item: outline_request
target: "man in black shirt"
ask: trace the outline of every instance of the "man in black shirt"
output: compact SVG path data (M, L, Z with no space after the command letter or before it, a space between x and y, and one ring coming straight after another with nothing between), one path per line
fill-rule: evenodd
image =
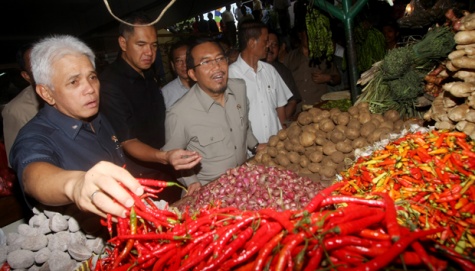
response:
M171 164L176 169L190 168L196 165L201 159L197 153L184 150L174 150L166 152L159 150L165 143L164 123L165 119L165 103L155 74L151 67L155 61L158 45L156 29L153 25L149 25L152 21L143 14L134 14L125 21L131 25L122 23L119 28L119 36L118 40L121 52L117 59L100 74L101 90L101 101L100 110L111 122L126 153L126 168L136 177L153 178L167 180L173 180L173 172L170 167L164 165Z

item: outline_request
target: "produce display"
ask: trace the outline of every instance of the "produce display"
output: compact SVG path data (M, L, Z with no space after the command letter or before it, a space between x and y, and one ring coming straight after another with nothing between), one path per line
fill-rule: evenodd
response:
M135 206L131 208L127 219L119 218L115 228L110 219L107 224L113 237L109 241L110 247L96 263L95 270L298 270L333 269L350 270L379 270L391 266L401 268L430 268L434 270L443 270L449 266L457 266L471 271L475 266L472 262L457 257L449 247L437 245L437 250L423 248L432 246L429 237L441 232L443 228L413 231L398 224L393 200L386 193L378 194L381 198L368 200L349 196L331 196L332 191L339 188L343 183L338 183L325 189L315 196L304 209L280 212L273 209L264 209L256 211L245 211L232 207L209 206L196 212L185 212L177 214L169 211L159 211L151 205L146 205L147 199L137 199ZM157 181L157 186L163 186L162 182Z
M355 149L364 147L388 137L391 133L398 132L403 128L405 122L401 120L397 111L389 110L383 115L370 113L368 103L361 103L356 106L350 107L346 113L337 108L333 108L329 110L324 110L317 108L312 108L299 114L297 121L293 122L288 128L280 130L278 134L270 137L266 148L258 152L250 162L270 166L274 166L292 170L300 175L307 176L315 181L328 181L333 179L337 173L346 169L353 163ZM414 121L408 120L406 124Z
M440 61L445 60L455 46L454 35L451 28L447 26L439 26L429 30L423 39L414 43L388 51L384 59L379 62L374 63L371 69L363 73L357 83L364 86L361 94L357 99L356 104L367 101L370 105L370 111L374 113L383 113L390 109L398 111L403 119L422 116L425 111L419 109L421 97L424 97L424 87L423 80L426 75L439 65Z
M321 183L313 181L306 177L299 176L294 172L273 167L269 167L262 165L252 165L247 163L236 168L230 169L216 180L202 187L194 193L197 196L189 196L172 205L182 210L189 208L192 212L205 207L211 203L219 202L221 207L235 207L242 210L257 210L267 208L271 208L278 211L302 209L324 187Z
M384 34L365 20L356 25L354 32L355 40L356 52L356 56L357 70L361 73L371 68L374 63L379 61L383 59L386 53L386 46Z
M330 19L319 10L311 5L308 5L306 14L305 18L308 40L309 54L309 58L317 63L319 63L324 60L331 61L334 53L334 47L332 38L332 34L330 26Z
M412 229L433 229L442 228L442 231L430 237L435 241L456 251L474 263L475 260L475 142L469 139L467 135L461 132L432 130L425 132L409 133L388 144L382 149L374 151L373 155L360 157L351 168L341 174L344 185L336 191L342 195L353 195L367 198L378 193L387 193L397 204L398 223Z
M438 72L443 75L436 76L434 80L444 78L440 84L442 88L441 93L435 98L429 111L424 115L424 119L435 121L435 127L441 129L456 129L464 132L469 135L472 139L475 139L475 61L473 57L475 56L475 14L468 14L461 18L454 17L453 13L447 12L448 16L452 21L454 30L457 31L454 37L456 44L455 50L448 54L448 59Z

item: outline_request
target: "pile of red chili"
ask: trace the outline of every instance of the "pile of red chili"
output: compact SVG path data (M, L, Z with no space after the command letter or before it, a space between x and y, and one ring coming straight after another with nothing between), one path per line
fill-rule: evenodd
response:
M428 268L434 270L444 270L447 266L456 264L466 270L474 270L475 264L449 248L441 245L435 248L432 240L427 238L442 231L442 228L426 230L411 230L398 224L395 204L389 195L383 193L377 194L375 199L365 199L348 196L331 195L333 191L341 187L342 183L338 183L323 190L314 197L304 209L280 211L269 209L245 211L232 207L222 207L211 205L196 212L185 212L178 215L166 210L158 210L148 197L136 198L136 205L130 209L129 219L119 219L115 226L110 219L106 222L113 237L109 241L108 249L95 265L95 270L289 270L315 270L321 268L343 270L380 270L387 266ZM158 181L156 186L167 186L162 182Z
M368 198L375 192L383 192L388 194L397 204L398 223L412 229L434 229L443 227L443 231L433 236L434 240L468 257L471 261L475 261L475 142L462 132L432 130L426 133L410 133L385 146L382 150L375 151L371 156L360 157L352 167L342 173L344 185L337 192L342 195L358 196Z

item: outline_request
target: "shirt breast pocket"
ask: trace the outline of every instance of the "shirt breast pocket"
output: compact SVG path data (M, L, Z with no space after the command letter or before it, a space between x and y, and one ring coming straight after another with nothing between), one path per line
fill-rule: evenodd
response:
M204 148L209 149L213 151L216 151L223 147L222 143L224 140L225 136L221 128L206 128L199 132L198 137L199 144Z

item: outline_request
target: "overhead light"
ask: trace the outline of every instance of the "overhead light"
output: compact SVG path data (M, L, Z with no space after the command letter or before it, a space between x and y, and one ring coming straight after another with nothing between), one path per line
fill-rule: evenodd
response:
M4 72L0 73L0 76L2 76L6 74L7 73Z
M414 8L412 4L413 3L408 3L406 6L405 10L405 14L406 16L411 14L412 13Z

